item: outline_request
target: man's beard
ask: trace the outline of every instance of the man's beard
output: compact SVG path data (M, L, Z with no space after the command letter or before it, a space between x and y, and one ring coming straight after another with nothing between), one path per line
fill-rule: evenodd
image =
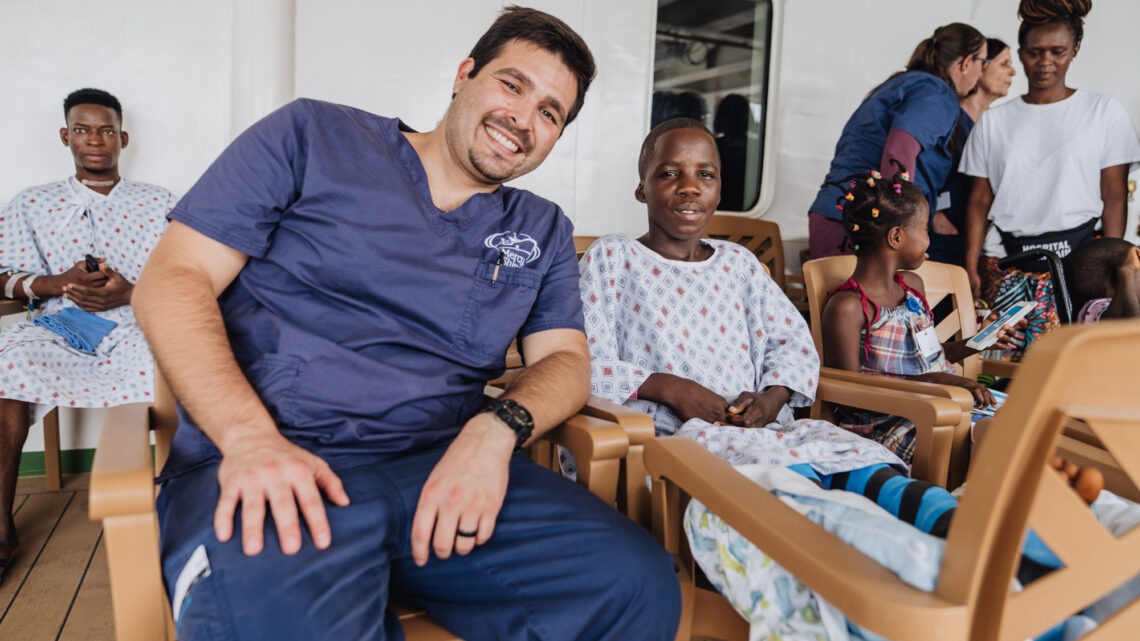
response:
M468 153L468 159L475 171L490 184L500 184L518 176L526 172L518 172L520 165L515 165L501 168L491 159L481 154L477 153L474 149L470 149Z
M492 157L479 153L472 148L468 152L468 159L474 169L484 178L490 182L498 184L517 177L530 171L534 167L527 167L527 156L522 157L519 162L506 168L499 168ZM528 153L532 150L533 144L529 135L525 132L519 130L503 119L489 114L481 123L481 128L490 125L508 132L514 136L523 151Z

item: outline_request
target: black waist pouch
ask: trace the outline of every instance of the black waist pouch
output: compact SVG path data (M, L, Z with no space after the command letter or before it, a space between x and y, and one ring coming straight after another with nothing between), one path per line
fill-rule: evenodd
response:
M1074 228L1030 236L1020 236L998 229L1004 249L1009 257L1033 249L1045 249L1056 253L1058 257L1064 258L1074 249L1093 239L1096 232L1095 228L1100 218L1093 218L1079 226ZM1048 265L1045 260L1039 259L1034 261L1017 265L1018 268L1027 271L1048 271Z

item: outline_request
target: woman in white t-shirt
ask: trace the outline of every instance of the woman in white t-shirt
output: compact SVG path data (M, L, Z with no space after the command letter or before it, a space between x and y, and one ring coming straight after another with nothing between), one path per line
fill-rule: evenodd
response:
M1126 219L1126 180L1130 163L1140 161L1140 142L1130 117L1119 102L1107 96L1066 86L1067 68L1080 49L1084 17L1092 6L1090 0L1022 0L1020 7L1019 54L1030 88L1024 96L988 110L981 116L966 145L960 170L974 177L966 217L966 267L976 299L1000 310L1019 300L1036 299L1039 307L1030 315L1025 344L1058 323L1049 274L1029 268L1000 270L995 263L1001 257L1034 248L1050 249L1062 257L1099 233L1106 237L1123 237Z

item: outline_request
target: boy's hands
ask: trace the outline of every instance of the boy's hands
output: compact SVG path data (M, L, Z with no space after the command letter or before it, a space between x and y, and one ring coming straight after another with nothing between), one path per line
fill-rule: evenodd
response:
M669 374L654 373L638 388L638 398L663 404L670 408L683 422L693 418L699 418L711 423L726 422L726 412L728 408L728 402L718 394L690 380Z
M791 393L785 386L773 386L760 393L743 391L729 406L727 410L727 419L730 424L743 427L762 427L775 421L780 409L787 403Z

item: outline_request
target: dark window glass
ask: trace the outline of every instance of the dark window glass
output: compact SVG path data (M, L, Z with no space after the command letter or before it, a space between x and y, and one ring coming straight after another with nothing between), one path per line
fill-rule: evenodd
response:
M719 210L749 211L759 202L764 153L764 125L767 100L771 43L772 7L770 0L659 0L654 65L651 127L670 118L683 116L701 120L716 136L722 162L722 198Z

